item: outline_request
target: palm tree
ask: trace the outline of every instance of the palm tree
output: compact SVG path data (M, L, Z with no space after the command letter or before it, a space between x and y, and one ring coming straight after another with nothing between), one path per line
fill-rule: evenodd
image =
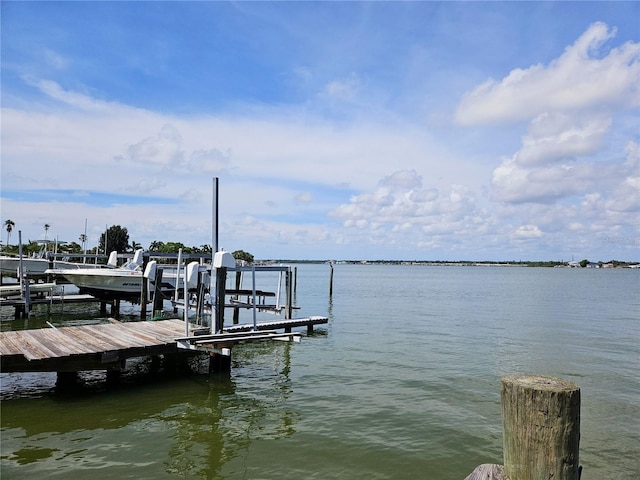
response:
M80 242L81 240L82 248L82 252L85 256L86 254L86 247L87 235L83 234L81 234L79 238ZM83 263L86 263L86 257L83 257Z
M45 235L44 239L45 241L47 240L47 236L49 228L50 228L50 224L45 224L44 227L45 231Z
M9 244L10 237L13 227L15 226L15 222L9 219L7 219L4 223L5 227L7 231L7 243L6 245L8 248Z

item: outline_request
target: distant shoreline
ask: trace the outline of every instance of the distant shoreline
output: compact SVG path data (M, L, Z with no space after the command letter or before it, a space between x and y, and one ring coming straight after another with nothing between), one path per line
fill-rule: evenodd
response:
M583 267L580 263L576 262L546 261L513 261L507 262L485 261L445 261L415 260L411 261L405 260L301 260L282 259L278 260L257 260L255 264L291 263L289 264L324 264L328 263L337 264L362 265L388 265L443 266L462 266L485 267L534 267L557 268L602 268L606 269L615 268L640 268L640 263L636 262L611 261L609 262L586 262Z

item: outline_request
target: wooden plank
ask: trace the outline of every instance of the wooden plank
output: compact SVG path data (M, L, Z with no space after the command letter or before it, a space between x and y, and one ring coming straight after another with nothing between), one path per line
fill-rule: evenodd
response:
M135 331L147 336L152 339L165 343L168 341L172 341L175 334L175 332L169 333L164 333L162 326L156 324L156 322L150 321L146 322L134 322L130 323L128 328L135 329Z
M103 329L94 328L93 329L94 325L84 325L76 328L80 328L95 339L96 342L100 342L104 344L105 350L117 350L124 349L128 348L128 344L115 338L111 335L103 331Z
M94 328L101 329L106 333L118 339L119 341L131 346L140 347L153 346L158 344L157 340L144 335L138 330L135 329L138 327L131 327L128 325L133 325L145 322L132 322L130 323L127 322L123 323L94 325Z
M56 357L63 356L65 352L58 348L50 349L43 345L40 338L34 335L28 330L23 330L21 333L21 339L24 345L24 349L23 352L25 357L29 360L33 360L42 359L50 357Z
M38 332L38 334L42 336L43 340L49 342L53 348L58 348L63 352L62 356L78 355L92 352L92 349L78 342L72 337L68 335L68 330L75 327L61 327L63 328L34 330L34 332Z
M153 336L148 334L144 332L144 325L135 325L138 323L146 323L144 322L133 322L129 323L122 323L118 325L121 332L126 331L133 335L141 341L147 342L145 343L150 346L159 344L164 343Z
M8 332L2 332L2 342L0 342L0 355L22 355L22 349L19 343L19 338L15 331Z
M113 343L104 341L91 333L90 330L85 329L81 329L81 327L74 327L65 330L63 333L68 337L72 339L79 344L81 344L91 349L91 353L101 353L110 350L114 350L114 346Z
M37 330L25 330L22 337L27 336L38 342L44 351L52 352L52 354L46 356L55 357L60 357L68 355L67 350L64 345L63 346L57 337L61 336L56 334L58 330L48 329L41 329Z
M177 327L173 320L168 321L166 320L161 320L159 321L151 321L147 322L154 332L158 335L168 338L173 338L176 333L184 332L184 321L179 321ZM190 328L192 327L190 324Z
M93 349L83 343L76 341L73 337L69 336L69 329L73 329L75 327L62 327L64 328L52 329L47 329L31 330L36 336L40 338L42 342L47 344L48 348L54 350L60 350L62 356L76 355L80 354L93 353Z

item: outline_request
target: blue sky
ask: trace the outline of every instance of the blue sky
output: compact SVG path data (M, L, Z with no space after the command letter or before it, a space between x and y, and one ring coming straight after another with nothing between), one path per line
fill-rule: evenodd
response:
M146 246L156 239L198 246L211 243L211 187L214 176L220 179L220 246L228 250L244 249L261 258L476 260L640 260L640 2L197 2L1 2L1 218L13 220L25 239L42 239L46 222L50 238L77 242L87 220L89 243L95 245L106 225L124 225L134 241Z

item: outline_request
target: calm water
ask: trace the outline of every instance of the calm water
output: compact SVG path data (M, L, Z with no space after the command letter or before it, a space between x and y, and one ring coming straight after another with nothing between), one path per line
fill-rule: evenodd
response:
M102 374L84 375L84 388L74 395L55 393L55 374L1 374L1 479L45 477L83 479L121 478L294 479L462 479L481 463L502 463L500 375L525 372L558 376L578 383L582 390L582 432L580 456L584 479L640 479L640 270L335 265L333 299L328 299L328 265L302 265L298 266L297 303L302 306L297 316L328 315L331 323L298 344L273 343L236 346L230 379L202 374L170 378L146 373L145 361L135 362L119 387L107 389ZM69 324L87 319L90 313L67 310L63 318L53 316L52 323ZM3 311L3 329L25 327L25 321L11 322ZM27 321L31 328L47 319L43 316Z

